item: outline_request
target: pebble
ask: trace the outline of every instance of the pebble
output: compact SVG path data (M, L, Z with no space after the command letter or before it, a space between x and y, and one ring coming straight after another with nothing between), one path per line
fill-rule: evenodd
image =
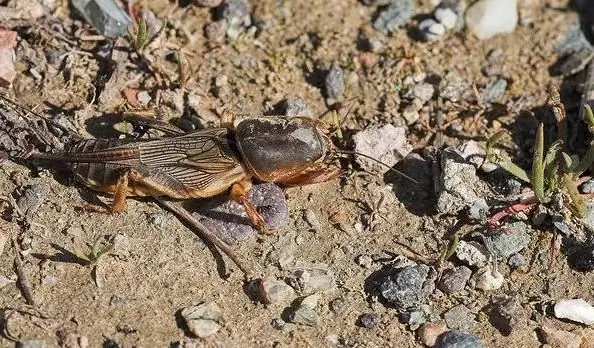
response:
M300 98L287 98L281 103L282 113L284 116L293 117L297 116L312 117L313 115L312 111L304 100Z
M411 104L407 105L401 113L401 117L405 120L407 125L411 125L417 122L420 118L420 112L419 112L423 105L423 103L418 99L414 99Z
M328 98L335 100L341 96L344 91L345 86L344 81L344 70L339 66L333 65L327 74L324 81L325 95Z
M488 84L485 88L482 101L484 103L489 103L498 102L504 93L507 87L507 80L500 78L493 81Z
M276 318L272 319L271 323L270 323L273 328L277 330L282 330L286 323L285 321L280 318Z
M207 24L204 28L204 33L207 39L213 42L218 42L218 43L222 42L225 36L226 31L227 27L227 22L224 20L218 20Z
M355 146L355 151L372 157L390 166L393 166L411 152L413 148L408 142L406 138L406 127L395 127L391 124L371 126L353 135L353 139ZM369 159L359 156L355 159L364 171L386 173L389 169Z
M534 226L540 226L544 224L547 219L549 215L548 209L542 204L539 204L533 212L532 214L531 221Z
M373 313L367 313L362 315L359 318L359 322L361 326L369 329L373 329L377 327L380 323L382 318L378 315Z
M289 278L289 284L301 294L311 294L329 291L336 288L336 283L333 272L328 267L326 264L318 264L314 265L302 265L296 266L294 272Z
M205 7L209 7L213 8L219 6L222 2L222 0L195 0L195 3L199 6Z
M587 210L586 215L582 217L581 216L580 221L590 232L594 232L594 203L588 201L587 206Z
M461 75L453 71L450 71L445 75L440 83L439 88L439 95L446 100L449 100L453 102L457 102L461 99L465 92L469 90L469 85L464 79Z
M282 281L272 277L268 277L261 280L259 289L260 291L260 296L263 302L268 304L281 303L287 302L295 297L295 293L292 287Z
M465 332L455 330L453 331L449 331L439 336L436 344L433 348L485 348L486 346L481 340L481 339L473 335L469 334Z
M526 261L523 255L519 253L515 253L510 256L507 263L510 268L514 269L519 268L525 265Z
M494 252L502 258L506 259L513 254L521 251L531 242L531 236L527 231L529 230L529 226L525 223L521 221L509 223L504 226L504 232L496 235L492 240Z
M431 268L422 264L413 264L405 267L394 269L394 273L384 278L380 281L379 290L384 299L396 306L396 310L405 311L409 309L415 309L425 302L429 294L433 292L434 288L434 281L435 275Z
M470 283L477 289L485 291L490 291L499 289L503 285L504 279L503 275L497 270L494 270L491 265L487 265L476 272L471 278Z
M113 0L71 0L72 5L99 34L110 38L114 38L127 35L127 27L133 22L122 8Z
M479 197L477 189L481 187L481 183L476 173L476 169L472 164L466 163L456 150L457 149L451 147L444 150L441 157L441 173L438 184L437 192L438 196L437 201L437 212L454 215L466 208L471 206Z
M479 0L468 8L465 17L467 26L471 32L481 40L488 39L495 35L503 33L510 33L514 31L518 21L517 0Z
M518 294L513 296L504 296L496 301L491 307L489 315L491 324L500 331L503 336L508 336L513 332L526 326L528 318L521 305Z
M22 193L17 201L17 205L21 211L25 214L25 217L30 219L34 217L41 206L45 201L49 192L49 186L42 183L35 183L25 187Z
M289 319L291 323L307 326L315 327L319 325L320 320L318 314L313 310L315 309L303 305L299 305L294 311L289 314Z
M399 318L402 323L409 325L410 329L414 331L421 325L426 323L430 321L433 316L431 309L428 305L420 305L419 309L402 312L400 313Z
M433 19L429 18L424 20L419 23L419 30L422 36L423 40L428 41L435 41L440 39L446 32L446 27L442 24Z
M148 105L151 100L151 98L150 94L146 91L141 91L137 94L137 98L140 103L146 106L147 105Z
M458 20L458 15L452 8L448 7L442 7L440 6L435 9L434 14L435 19L447 29L450 30L456 27Z
M585 194L589 194L594 193L594 180L589 180L583 184L580 188L581 192Z
M388 6L380 12L378 16L373 23L373 27L384 34L387 35L401 27L407 23L409 19L411 19L415 11L415 3L411 0L392 0Z
M17 33L14 31L0 29L0 86L7 86L11 84L16 77L16 72L14 64L15 57L15 53L14 49L16 45L16 41Z
M417 331L417 335L419 339L425 346L432 347L436 344L438 337L447 331L447 325L443 322L430 322L422 325Z
M475 314L471 312L469 308L462 304L460 304L443 313L443 317L449 329L470 329L474 325L476 316Z
M193 214L198 217L205 226L215 233L226 243L230 245L234 245L247 239L258 233L252 226L243 206L225 196L221 196L205 200L199 200L191 205ZM285 194L283 189L272 183L255 184L247 195L247 199L254 204L263 217L269 228L277 230L283 228L289 222L289 209ZM226 219L220 219L222 215Z
M251 26L251 8L249 3L244 0L226 0L217 8L218 18L225 19L227 24L226 33L230 39L235 39L245 30L243 29Z
M584 300L582 299L571 299L569 300L562 300L557 302L554 307L554 311L555 317L562 319L567 319L576 322L582 323L588 325L594 324L594 307Z
M476 221L482 222L487 220L489 211L490 208L484 198L481 197L476 200L470 207L468 211L468 215L469 219Z
M589 241L577 247L570 252L568 256L568 261L572 268L582 271L589 271L594 270L594 241Z
M502 49L500 48L494 48L489 51L486 57L487 62L493 64L491 63L496 63L500 61L503 56L504 53Z
M204 338L212 335L216 333L220 330L221 326L219 323L222 317L221 310L215 302L209 302L198 305L184 308L181 312L181 316L185 321L189 331L199 338Z
M46 346L45 341L40 339L32 339L30 340L26 340L18 341L16 345L16 348L45 348Z
M548 346L553 347L573 348L590 347L586 345L581 345L583 339L578 335L572 332L557 329L551 326L547 325L543 325L540 331L542 332L543 336L544 343L548 344Z
M438 288L447 294L451 294L463 290L471 276L472 272L469 267L463 266L458 267L445 271L438 284Z
M359 255L356 261L358 265L364 268L369 269L372 267L373 262L372 258L368 255Z
M420 107L427 102L432 99L435 92L435 88L431 84L427 83L420 83L415 85L407 91L404 95L406 98L413 99L418 99L420 102Z
M475 241L468 242L461 240L458 244L456 251L456 257L460 260L464 262L469 266L484 267L487 263L489 252L485 246Z

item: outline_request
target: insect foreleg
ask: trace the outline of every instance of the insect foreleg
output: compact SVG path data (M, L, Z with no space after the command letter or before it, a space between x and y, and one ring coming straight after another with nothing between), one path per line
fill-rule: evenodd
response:
M247 199L247 194L252 187L251 181L247 180L241 180L240 182L233 184L230 192L230 196L233 200L237 202L243 206L248 216L252 223L259 231L263 232L268 233L265 220L262 216L257 210L254 204Z

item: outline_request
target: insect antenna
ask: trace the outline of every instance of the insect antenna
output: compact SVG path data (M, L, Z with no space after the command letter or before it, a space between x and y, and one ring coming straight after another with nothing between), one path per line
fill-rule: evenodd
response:
M416 180L398 170L393 168L389 165L371 156L355 151L339 149L335 151L338 153L347 154L349 154L359 156L369 159L387 168L391 171L397 174L418 185L419 184L421 184Z

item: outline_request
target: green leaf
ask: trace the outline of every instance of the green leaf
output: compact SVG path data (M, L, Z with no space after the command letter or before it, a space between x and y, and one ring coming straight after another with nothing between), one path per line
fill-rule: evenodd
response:
M533 158L531 178L531 182L533 190L537 199L541 202L545 202L546 199L544 185L544 166L543 162L544 152L544 127L541 122L537 130L535 145L535 150Z

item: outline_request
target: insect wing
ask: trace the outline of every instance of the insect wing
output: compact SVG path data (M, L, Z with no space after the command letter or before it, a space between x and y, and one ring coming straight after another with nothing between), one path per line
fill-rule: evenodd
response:
M140 162L151 169L170 176L186 186L201 190L207 190L210 186L222 181L228 181L230 177L243 175L243 169L229 144L227 128L215 128L198 131L179 136L146 142L140 145Z

